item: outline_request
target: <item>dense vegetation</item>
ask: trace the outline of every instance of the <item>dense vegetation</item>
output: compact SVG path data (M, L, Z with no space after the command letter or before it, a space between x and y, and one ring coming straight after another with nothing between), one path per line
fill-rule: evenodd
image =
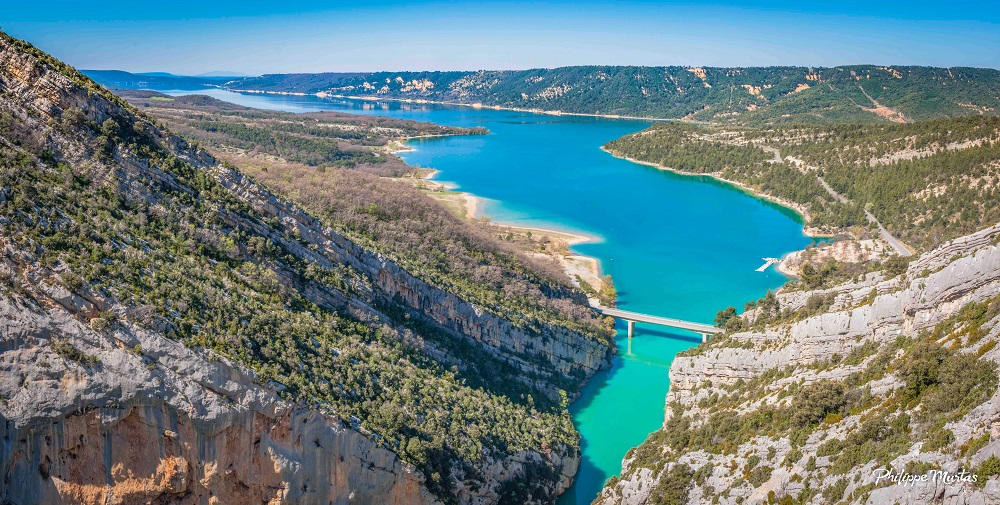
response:
M739 183L761 193L786 201L807 213L809 224L833 233L848 232L861 236L872 231L863 211L868 210L894 234L913 246L927 247L1000 221L1000 118L979 116L903 124L792 126L761 129L705 127L676 123L658 123L649 129L608 143L605 148L617 154L688 173L710 173ZM845 202L830 194L820 183L824 180ZM781 162L763 149L780 152Z
M205 347L245 365L286 398L335 415L417 466L428 478L428 487L446 502L455 502L454 483L460 477L470 486L484 486L480 463L499 460L521 451L576 450L579 440L566 409L566 395L548 397L544 379L525 374L509 362L409 314L391 299L378 302L391 321L359 321L326 304L326 295L351 299L369 280L348 265L314 260L295 250L317 250L291 225L257 211L217 182L212 169L194 163L208 155L184 141L169 137L142 114L92 82L25 43L1 35L0 52L35 55L34 71L59 73L71 79L65 88L79 108L35 110L1 80L4 92L0 99L0 245L15 274L0 279L0 295L34 312L47 310L38 282L59 285L72 293L109 299L116 310L79 318L100 333L130 324L145 327L192 346ZM410 271L498 313L519 315L514 323L537 329L541 339L548 324L586 329L593 338L608 339L606 331L575 300L581 297L561 278L481 234L430 200L391 185L382 193L383 180L365 172L296 164L314 174L357 174L360 178L329 188L349 209L330 208L321 216L326 224L353 231L367 245L399 244L393 254L415 263ZM101 364L58 338L51 343L57 354L92 374ZM534 486L522 482L517 489L535 499L545 499ZM579 376L572 381L553 379L557 386L579 385ZM542 461L536 475L554 472ZM356 218L339 223L329 219L350 214Z
M384 254L418 277L483 306L522 327L542 333L545 323L553 322L583 332L603 342L610 342L609 331L570 292L570 281L555 262L528 258L511 244L494 239L493 232L479 223L465 221L407 183L387 179L378 175L400 175L414 171L395 156L372 147L384 147L390 139L413 135L484 133L482 129L453 128L384 118L333 113L295 114L244 108L204 97L180 97L171 102L151 101L125 94L147 112L181 132L218 149L221 156L265 185L308 209L327 224L356 243ZM267 143L252 143L245 149L240 147L246 140L238 134L217 134L221 132L243 132L249 129L269 138L286 131L297 131L297 138L316 143L326 141L331 132L346 132L344 151L352 153L350 170L323 170L325 166L338 167L337 163L315 165L266 157L273 152ZM302 147L296 157L308 159L325 151ZM207 132L198 127L208 121L219 126L216 132Z
M425 136L487 134L486 129L449 127L377 116L367 116L328 112L298 114L249 108L202 95L187 95L174 97L151 91L121 90L118 94L168 124L175 131L210 147L229 153L239 153L277 163L288 162L321 168L349 168L389 176L398 176L413 171L403 161L384 148L401 139Z
M133 308L132 323L158 328L187 344L208 347L251 366L263 379L283 388L287 399L302 400L346 418L356 417L364 428L427 472L433 486L446 486L451 464L458 458L475 461L484 456L558 443L575 444L576 436L565 410L536 411L530 402L515 403L504 396L465 385L466 379L401 344L392 336L324 310L279 281L278 272L291 271L305 283L346 289L351 272L320 269L304 263L266 239L226 225L229 212L252 216L251 211L228 196L206 176L174 160L164 161L185 183L184 191L171 192L161 187L155 204L134 199L115 190L120 182L96 171L61 164L49 169L23 153L4 148L0 180L7 189L3 231L8 247L37 251L37 261L59 273L51 278L74 290L91 289L107 294ZM5 297L18 288L17 279L5 279ZM110 314L94 320L116 322Z
M852 206L869 209L893 233L912 245L927 246L975 231L1000 220L1000 117L969 117L900 125L851 125L820 127L791 127L759 132L761 140L781 149L782 154L800 159L816 169L833 189L850 200Z
M886 67L861 65L829 68L782 67L723 68L598 66L581 66L517 71L329 73L321 74L279 74L239 79L224 84L227 88L312 93L323 92L348 96L437 100L462 103L571 112L764 124L859 122L886 122L890 120L919 120L980 114L994 114L1000 104L1000 71L974 68Z
M847 227L861 223L865 217L857 208L838 204L822 187L814 175L802 172L789 164L773 162L775 156L758 147L721 132L704 127L680 123L658 123L648 129L610 142L604 148L614 154L688 173L709 174L729 180L807 211L809 224L820 227Z

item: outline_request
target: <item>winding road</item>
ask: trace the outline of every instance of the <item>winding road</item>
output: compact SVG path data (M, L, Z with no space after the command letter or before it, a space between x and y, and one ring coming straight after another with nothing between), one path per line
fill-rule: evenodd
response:
M910 249L892 235L871 212L865 209L864 213L868 221L877 225L880 234L885 241L902 257L908 257L912 255ZM834 190L818 173L818 168L808 165L803 160L790 156L784 158L790 161L797 166L801 168L805 168L804 172L809 171L816 173L816 177L821 186L834 198L842 203L849 203L848 199ZM775 162L782 162L779 150L774 148L761 146L765 151L773 153L776 157Z
M912 252L904 245L889 233L887 229L866 209L864 212L869 222L875 223L878 227L881 235L897 252L900 256L907 257L911 256Z

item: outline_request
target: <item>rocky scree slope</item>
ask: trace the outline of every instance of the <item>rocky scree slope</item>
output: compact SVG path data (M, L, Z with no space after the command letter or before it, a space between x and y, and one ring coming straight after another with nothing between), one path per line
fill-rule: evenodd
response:
M0 494L7 503L113 503L136 502L447 503L548 502L568 485L578 465L578 438L566 410L566 401L592 373L608 364L613 351L599 335L569 328L557 318L518 325L414 276L379 254L363 249L313 217L158 126L92 81L27 44L0 33L0 368ZM544 296L583 300L582 294L552 286Z
M742 316L751 330L724 335L678 356L671 366L665 425L625 457L621 476L612 477L596 502L604 504L677 503L870 503L1000 503L1000 391L997 378L1000 332L1000 224L946 243L912 261L905 272L891 277L884 272L870 273L830 289L792 292L763 298ZM958 476L963 470L976 476L976 482L929 481L908 486L877 479L877 469L920 475L939 470Z

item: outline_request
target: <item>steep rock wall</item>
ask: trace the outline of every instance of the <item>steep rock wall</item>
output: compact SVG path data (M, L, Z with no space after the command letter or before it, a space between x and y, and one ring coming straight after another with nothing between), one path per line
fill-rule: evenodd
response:
M549 325L536 329L518 328L509 321L415 277L383 256L364 249L319 222L297 207L276 197L234 170L218 166L215 172L220 183L242 198L258 211L277 218L297 231L304 243L317 246L318 252L278 236L272 238L297 253L323 264L332 262L350 265L364 276L363 282L355 286L358 297L366 304L353 299L350 309L358 317L370 317L379 303L395 303L405 305L413 315L429 321L457 337L470 339L499 358L510 362L523 371L536 374L544 378L552 378L555 373L576 381L576 377L589 377L598 370L609 367L614 349L585 336L562 327ZM539 357L546 366L539 366ZM579 392L569 391L574 396Z
M874 350L852 363L843 358L866 345L877 350L889 347L900 336L925 335L972 303L994 301L1000 293L1000 224L944 244L913 261L905 274L888 280L880 272L824 291L779 293L778 302L794 311L804 306L812 294L834 295L834 303L828 310L795 322L768 325L766 330L737 333L714 345L710 343L674 360L669 372L670 388L665 401L679 409L667 408L664 430L679 418L706 423L718 398L736 402L730 413L751 419L768 408L788 408L791 390L826 380L841 382L873 363ZM884 414L876 408L821 423L806 438L793 443L790 436L756 436L720 453L699 449L675 453L655 434L623 460L622 476L604 489L597 502L606 505L650 503L675 477L665 470L683 464L703 472L685 492L689 503L756 504L775 503L784 497L815 505L828 503L973 504L1000 503L1000 480L985 474L979 484L930 481L908 485L875 482L874 471L887 465L897 471L912 467L915 475L929 468L952 473L973 468L992 456L1000 456L1000 391L988 391L985 400L959 417L953 416L940 421L952 439L941 448L927 448L930 426L920 425L919 413L903 410L917 430L914 444L881 465L869 460L846 471L833 468L840 451L828 453L820 449L831 440L845 440L863 424ZM977 329L975 340L962 340L962 327L958 327L958 340L947 341L959 351L995 364L1000 363L1000 316L994 315ZM890 371L861 386L863 393L886 398L903 383ZM752 483L754 465L767 469L758 482ZM756 382L770 372L772 378Z
M139 327L121 327L108 334L95 332L62 307L25 307L0 299L0 355L0 398L5 406L0 411L0 461L5 462L0 494L10 504L59 503L432 503L436 501L423 486L423 475L330 412L326 414L284 403L270 390L255 383L253 376L216 355L194 350ZM54 352L48 342L57 336L82 353L100 360L93 364L74 362Z
M0 236L0 251L9 258L24 254L13 263L0 256L2 273L30 285L38 297L0 297L0 497L7 503L268 503L435 503L422 474L375 440L356 420L282 401L275 391L281 385L259 383L252 373L207 351L188 348L162 335L163 328L141 328L124 317L109 330L96 330L89 322L105 310L120 316L133 309L84 289L73 294L49 279L55 272L38 266L29 253L8 247ZM306 297L322 307L346 312L363 322L394 324L378 307L387 304L400 306L454 338L463 339L532 376L539 391L556 396L555 379L579 386L596 370L608 366L614 349L558 325L527 330L419 279L392 262L327 229L301 209L273 195L178 137L170 136L126 109L106 91L95 92L56 70L37 55L17 49L4 36L0 38L0 88L6 112L40 131L60 124L63 112L75 108L91 126L112 118L159 138L172 154L207 172L249 206L277 220L277 226L231 214L232 224L267 235L301 259L325 266L346 265L353 271L351 287L343 291L289 276L281 281L298 286ZM580 461L577 449L560 446L512 454L476 469L490 486L455 485L458 503L496 503L500 498L500 484L522 477L530 465L544 460L558 470L549 494L558 494L569 485ZM176 176L142 160L116 153L114 176L97 182L117 184L119 193L155 204L159 196L142 191L149 181L172 190L187 191ZM96 165L86 147L54 131L44 140L68 163ZM455 359L429 345L425 352L435 358ZM283 231L295 229L299 238L291 241ZM0 188L0 205L7 197Z

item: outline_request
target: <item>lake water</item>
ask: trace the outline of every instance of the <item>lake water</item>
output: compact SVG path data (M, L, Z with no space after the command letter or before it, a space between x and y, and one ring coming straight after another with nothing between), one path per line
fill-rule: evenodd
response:
M619 306L627 310L710 323L716 311L730 305L738 307L786 281L777 271L755 272L764 257L777 257L809 244L797 215L786 209L753 197L729 185L704 177L683 176L614 158L599 149L605 142L647 127L649 122L549 115L434 105L326 99L310 96L241 94L209 89L201 93L243 105L296 112L330 110L397 117L455 126L484 126L492 132L487 136L436 138L410 141L413 151L400 154L408 163L441 170L436 178L489 200L481 212L497 221L567 230L595 237L595 241L573 247L576 252L599 258L604 272L612 275L619 293ZM574 485L560 500L560 504L590 504L607 478L620 472L622 456L661 426L670 364L675 354L701 342L697 335L638 324L629 354L623 324L618 333L619 354L610 370L596 375L570 409L582 437L582 463Z

